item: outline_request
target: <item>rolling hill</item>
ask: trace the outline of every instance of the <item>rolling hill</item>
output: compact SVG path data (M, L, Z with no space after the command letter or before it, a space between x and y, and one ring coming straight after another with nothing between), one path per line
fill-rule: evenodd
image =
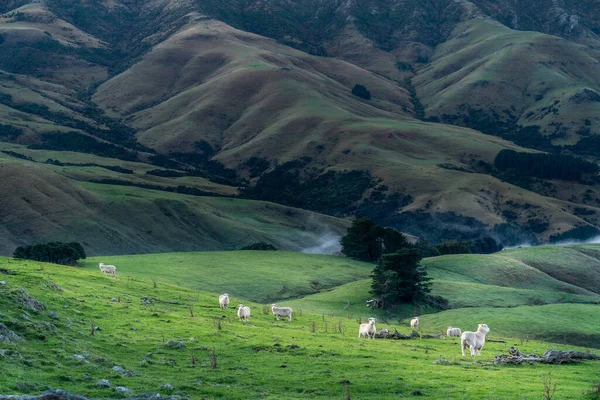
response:
M328 273L345 270L348 260L332 257L257 252L239 282L256 283L237 286L231 304L242 302L252 308L251 323L237 322L234 309L218 309L217 294L192 288L197 282L183 281L188 287L169 284L166 276L159 277L155 288L151 280L160 268L174 271L196 265L203 285L218 284L219 274L206 275L202 259L221 262L219 267L227 271L239 271L239 265L228 264L224 254L206 255L163 255L161 263L149 264L145 274L142 256L120 256L117 277L104 277L94 264L80 268L2 258L0 262L2 320L0 334L9 339L0 342L1 371L0 392L32 394L56 387L91 398L124 397L116 388L125 387L135 396L151 393L189 397L244 399L249 395L276 399L323 398L350 396L360 398L376 392L383 399L420 394L434 398L465 399L486 397L492 391L497 398L514 398L544 392L543 376L558 381L557 393L567 398L594 398L593 392L597 385L597 362L589 361L571 365L524 365L517 367L498 366L491 363L496 354L506 354L507 347L514 343L521 351L540 354L549 349L586 349L568 345L531 340L534 335L561 342L588 337L583 346L590 347L597 343L598 304L558 304L504 308L475 308L451 310L422 316L422 332L438 332L449 324L467 327L486 320L492 330L481 356L474 362L461 358L458 339L416 339L408 341L369 340L356 338L358 312L345 310L340 313L319 308L322 297L337 290L307 296L301 311L296 304L293 322L276 321L260 304L246 300L257 290L265 277L282 270L276 261L276 256L290 273L306 272L302 264L317 263ZM407 322L378 321L377 327L409 333ZM320 269L310 268L305 280L318 276ZM266 262L261 270L254 268L262 256ZM231 252L228 260L239 260L240 252ZM289 286L301 287L295 279Z
M596 245L577 245L572 246L545 246L508 250L489 255L449 255L423 259L428 275L433 279L432 293L448 299L451 310L432 315L431 326L428 313L422 317L424 329L441 329L440 324L457 324L452 322L456 315L464 314L460 321L472 325L488 313L495 323L507 324L498 328L502 335L526 337L552 341L560 339L578 345L600 346L600 337L589 327L579 329L576 322L582 317L571 311L562 329L553 333L552 318L543 318L544 330L539 335L534 326L528 327L525 323L515 332L510 331L522 315L510 318L510 310L516 307L527 313L529 309L537 318L547 309L559 314L561 307L576 309L581 306L586 315L600 312L600 292L594 283L600 276L600 271L593 267L600 255ZM394 310L371 310L365 306L365 300L370 299L372 264L356 262L343 257L321 256L281 252L229 251L231 252L187 253L101 257L89 258L83 263L86 269L96 270L99 262L120 266L129 276L154 280L198 290L226 292L243 299L262 303L281 302L304 310L341 317L352 315L365 319L375 314L384 321L398 321L429 310L406 305ZM568 330L574 332L573 341L563 338ZM469 317L471 310L481 310ZM568 266L562 263L568 259Z
M35 161L68 159L74 152L111 159L109 164L127 169L132 162L178 171L165 176L142 179L114 169L97 177L80 167L70 168L69 178L100 185L123 181L137 185L189 186L216 193L269 201L339 217L368 216L382 223L436 242L447 238L468 239L491 235L507 245L544 240L578 226L598 225L599 185L593 175L580 182L510 176L492 167L500 150L565 152L597 162L598 63L598 8L589 0L547 2L547 13L532 17L527 2L373 0L359 1L155 1L70 2L65 0L23 1L3 3L0 16L0 133L3 148L23 154L36 150ZM122 246L124 252L197 250L187 229L169 229L162 246L148 237L149 224L132 218L132 211L142 204L113 203L114 217L128 227L127 236L132 243ZM62 190L67 183L52 178L54 166L37 164L51 193L63 192L62 196L38 197L41 209L55 209L58 203L73 204L83 221L98 212L90 204L82 206L76 190ZM98 228L93 252L115 253L123 237ZM54 238L47 233L5 233L11 244ZM356 83L366 86L372 96L369 100L351 94ZM12 202L27 196L27 187L20 186ZM364 179L346 183L346 174L362 174ZM282 176L288 187L268 188ZM220 240L238 243L229 229ZM330 205L333 199L342 200L343 204Z

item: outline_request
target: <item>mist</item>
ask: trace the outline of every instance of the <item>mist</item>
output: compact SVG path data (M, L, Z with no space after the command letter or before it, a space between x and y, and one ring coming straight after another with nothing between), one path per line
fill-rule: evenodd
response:
M322 235L319 235L317 240L320 244L311 247L305 248L301 250L302 253L311 254L324 254L329 255L337 253L341 251L341 246L340 241L341 237L339 234L331 233L326 233Z

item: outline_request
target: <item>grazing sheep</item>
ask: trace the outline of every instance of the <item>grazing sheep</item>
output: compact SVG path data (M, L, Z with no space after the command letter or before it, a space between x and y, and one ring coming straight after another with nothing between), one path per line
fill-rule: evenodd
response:
M277 319L278 321L280 316L287 317L288 317L290 322L291 322L292 318L292 308L286 307L277 307L277 305L276 304L272 304L272 310L273 314Z
M461 337L461 329L459 328L448 327L448 328L446 332L448 337Z
M106 265L103 263L99 263L99 267L102 272L103 272L105 276L108 274L113 275L111 276L116 276L116 266L112 265Z
M468 345L472 357L474 357L477 351L477 355L481 356L481 350L484 346L486 334L490 331L489 327L485 324L479 324L476 332L466 331L462 333L461 338L461 344L462 356L465 357L465 350Z
M238 310L237 314L240 321L245 321L249 322L250 320L250 308L241 304L238 305Z
M410 325L412 329L413 328L417 329L419 326L419 317L416 317L410 321Z
M359 333L358 337L360 338L362 337L369 338L373 339L376 332L376 328L375 323L376 319L374 318L369 318L368 323L361 324L359 328Z
M219 300L220 308L225 309L227 309L230 302L229 296L228 293L225 293L219 296Z

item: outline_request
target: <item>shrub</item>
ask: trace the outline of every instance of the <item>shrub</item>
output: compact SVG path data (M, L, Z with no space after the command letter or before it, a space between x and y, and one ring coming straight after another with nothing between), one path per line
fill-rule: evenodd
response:
M257 242L240 248L240 250L250 250L269 251L276 251L277 249L276 247L268 243L264 242Z
M371 99L371 95L370 93L365 86L358 84L356 84L352 90L352 94L359 97L364 99L369 100Z
M26 246L20 246L16 248L13 254L13 258L36 260L36 261L47 262L66 265L74 265L80 259L85 259L86 255L84 250L80 243L76 242L69 243L55 242L49 242L49 243Z
M576 241L585 241L600 235L600 230L593 226L588 225L576 227L568 231L558 234L551 235L549 239L550 243L554 243L571 240Z
M517 152L513 150L504 149L499 152L494 162L495 167L502 171L512 170L516 174L544 179L557 179L575 181L580 181L583 175L587 174L598 173L599 169L598 165L575 157L564 155Z

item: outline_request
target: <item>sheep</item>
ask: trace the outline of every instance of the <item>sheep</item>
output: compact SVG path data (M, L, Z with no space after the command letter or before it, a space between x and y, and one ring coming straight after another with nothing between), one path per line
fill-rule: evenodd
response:
M219 302L220 308L225 309L227 309L230 302L229 296L228 293L225 293L219 296Z
M103 263L99 263L99 269L103 272L106 277L107 273L113 276L116 276L116 266L112 265L106 265Z
M359 333L358 338L364 337L373 339L375 335L376 331L376 328L375 324L376 318L369 318L368 323L361 324L359 328Z
M273 313L273 314L277 319L278 321L280 316L287 317L288 317L290 322L291 322L292 318L292 308L286 307L277 307L277 305L273 303L271 308Z
M461 337L461 329L459 328L448 327L446 333L448 337Z
M245 321L249 322L250 320L250 308L241 304L238 305L238 310L237 314L240 321Z
M410 325L412 329L413 328L417 329L419 326L419 317L415 317L410 321Z
M486 333L490 332L489 327L485 324L479 324L476 332L466 331L462 333L461 338L461 344L462 356L465 357L465 350L468 345L472 357L474 357L477 351L477 355L481 356L481 350L484 346Z

